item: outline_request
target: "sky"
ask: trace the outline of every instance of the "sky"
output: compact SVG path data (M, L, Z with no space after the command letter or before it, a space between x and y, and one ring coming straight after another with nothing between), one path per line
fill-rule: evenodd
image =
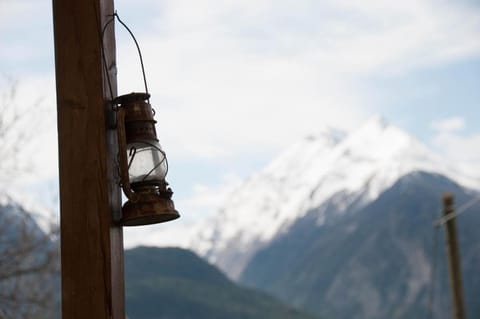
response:
M169 230L186 225L214 212L225 196L244 179L259 170L294 142L327 126L352 131L374 115L381 115L391 123L409 132L446 158L464 163L474 170L480 157L480 88L480 5L474 1L414 0L394 1L288 0L143 0L135 1L119 0L114 3L119 15L135 34L142 50L152 103L157 112L159 138L168 156L170 167L167 179L175 192L174 199L183 219L173 227L161 225L160 231L169 235ZM16 82L15 106L36 120L35 128L21 154L30 170L19 178L15 187L56 211L58 200L54 58L51 2L34 0L0 0L0 92L5 92ZM140 68L134 45L126 32L116 25L119 94L143 90ZM125 244L132 245L141 232L127 231ZM153 238L157 228L149 228Z

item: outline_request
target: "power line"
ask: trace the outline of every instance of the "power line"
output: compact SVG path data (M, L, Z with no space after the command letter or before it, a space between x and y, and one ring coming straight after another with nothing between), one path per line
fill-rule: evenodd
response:
M434 222L434 228L432 248L431 257L432 255L432 270L430 276L430 287L428 305L428 319L434 319L435 288L435 277L437 269L438 251L438 242L439 240L438 235L440 227L450 220L464 213L471 207L476 203L480 202L480 196L478 196L473 198L458 208L456 212L453 212L438 218Z
M479 196L472 199L463 205L455 212L450 213L442 217L437 219L434 223L435 228L436 227L440 227L441 226L450 220L462 214L467 211L467 209L474 205L475 203L480 202L480 196Z

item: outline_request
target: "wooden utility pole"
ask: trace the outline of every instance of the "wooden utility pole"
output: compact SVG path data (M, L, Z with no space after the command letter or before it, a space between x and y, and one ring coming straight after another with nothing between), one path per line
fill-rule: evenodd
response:
M101 48L101 30L113 12L113 0L53 0L58 128L59 156L61 236L62 290L62 319L125 319L124 302L123 244L121 227L114 225L112 215L120 213L121 205L120 189L117 184L116 171L117 146L115 131L107 129L107 118L111 116L113 111L108 103L111 99L105 76ZM114 93L116 94L115 59L115 41L112 23L106 31L104 38L105 55Z
M447 250L449 275L451 287L452 307L452 319L465 319L465 313L463 299L462 272L461 271L460 254L458 245L456 227L456 221L454 216L455 212L454 205L454 197L452 193L447 193L442 196L444 218L447 216L445 224L445 231Z

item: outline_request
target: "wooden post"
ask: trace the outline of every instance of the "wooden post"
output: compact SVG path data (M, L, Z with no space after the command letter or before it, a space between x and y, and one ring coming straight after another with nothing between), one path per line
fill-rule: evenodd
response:
M448 219L445 223L445 232L447 248L448 264L449 274L451 287L452 307L452 319L465 319L465 313L463 301L463 292L460 256L458 245L456 229L456 222L455 217ZM454 204L454 196L450 193L443 194L443 207L444 216L450 215L455 213Z
M113 113L108 102L112 98L105 77L102 60L100 32L103 26L113 12L113 0L53 0L58 127L60 190L62 287L62 319L125 319L124 300L123 248L122 228L113 224L112 215L120 213L121 205L120 189L117 184L117 167L115 163L117 156L117 148L115 131L107 129L107 120ZM106 58L114 93L116 94L115 59L115 42L112 22L105 34L104 45Z

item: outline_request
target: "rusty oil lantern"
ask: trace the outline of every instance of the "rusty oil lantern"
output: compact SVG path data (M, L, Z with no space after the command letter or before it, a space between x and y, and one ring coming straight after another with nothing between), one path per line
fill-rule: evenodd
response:
M120 223L125 226L145 225L173 220L179 217L179 213L175 210L173 201L171 199L173 193L165 179L168 169L168 164L166 156L159 143L156 132L153 109L148 101L150 97L148 93L132 93L117 97L114 102L118 105L117 112L117 121L121 182L122 188L128 200L123 206Z
M116 97L112 100L113 108L116 113L116 125L118 137L119 153L119 162L121 186L128 200L124 204L122 208L122 215L118 221L122 226L135 226L166 222L179 218L179 214L175 209L172 199L172 191L165 179L168 169L168 164L165 152L161 148L156 132L155 125L154 112L149 102L150 96L148 90L142 56L137 40L131 31L115 12L102 29L102 42L104 33L108 25L116 20L127 30L133 39L138 50L145 89L145 93L132 93ZM113 92L105 60L104 61L105 71L111 95L113 96Z

